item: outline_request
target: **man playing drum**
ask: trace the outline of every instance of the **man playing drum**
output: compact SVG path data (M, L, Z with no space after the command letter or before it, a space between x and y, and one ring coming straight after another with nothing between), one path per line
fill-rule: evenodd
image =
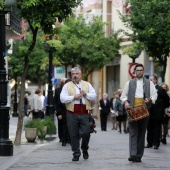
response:
M147 109L146 112L142 109L145 108L145 103L148 110L152 101L153 104L156 101L157 97L157 92L153 83L147 79L143 77L144 71L144 66L141 64L137 64L134 69L136 76L137 77L127 82L125 86L122 94L120 99L121 99L124 104L126 110L130 109L134 111L135 111L135 108L142 108L141 110L145 113L142 114L144 114L143 118L138 119L134 120L130 119L129 124L129 146L130 156L127 160L134 162L140 162L144 152L145 136L147 126L148 122L148 116L144 115L147 114L148 113Z

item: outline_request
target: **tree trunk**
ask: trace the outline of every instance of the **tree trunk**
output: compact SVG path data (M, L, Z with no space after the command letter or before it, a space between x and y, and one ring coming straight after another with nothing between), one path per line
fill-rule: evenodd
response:
M67 67L69 66L65 65L65 78L67 78Z
M37 32L38 34L38 29L36 26L35 30L32 25L31 25L29 20L27 20L29 25L32 32L32 41L29 48L28 49L27 53L22 55L24 56L24 69L21 79L21 86L20 101L19 112L17 128L16 135L14 143L16 145L20 145L21 143L21 138L23 126L24 109L24 103L25 87L25 80L28 72L29 60L29 56L33 50L35 46L36 42Z
M24 103L25 87L25 78L27 74L28 68L28 63L29 62L25 63L24 71L21 78L21 85L20 100L19 110L18 121L16 135L14 143L16 145L20 145L21 143L21 137L23 128L23 124L24 110Z

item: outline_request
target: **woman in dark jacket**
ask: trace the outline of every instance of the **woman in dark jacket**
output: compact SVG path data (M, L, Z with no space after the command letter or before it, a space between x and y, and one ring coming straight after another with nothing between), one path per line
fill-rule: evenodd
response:
M108 95L109 94L105 93L104 92L103 97L99 102L100 117L101 125L101 130L103 131L107 131L107 118L110 112L110 103L108 99Z
M119 129L120 134L122 132L121 128L122 124L121 126L122 122L123 122L124 133L127 133L126 128L126 124L127 114L123 104L121 100L120 99L121 94L119 91L116 95L116 97L115 110L118 114L117 118Z

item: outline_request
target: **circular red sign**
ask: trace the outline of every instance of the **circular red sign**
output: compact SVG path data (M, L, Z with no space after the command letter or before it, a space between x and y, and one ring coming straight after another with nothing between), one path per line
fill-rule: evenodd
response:
M134 78L136 77L134 69L135 67L138 63L133 63L129 66L129 70L128 71L131 77Z

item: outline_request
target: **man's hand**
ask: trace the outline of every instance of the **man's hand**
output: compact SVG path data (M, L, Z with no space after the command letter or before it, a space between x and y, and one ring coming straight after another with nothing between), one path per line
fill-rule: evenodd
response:
M62 115L59 115L58 118L60 120L62 120Z
M86 96L86 92L83 90L81 90L80 93L81 94L84 96Z
M169 117L170 117L170 113L168 112L165 114Z
M129 109L130 108L130 104L126 101L124 103L125 109Z
M74 100L80 100L82 98L82 94L77 94L74 96Z
M152 102L151 98L146 98L145 101L145 103L151 103Z

